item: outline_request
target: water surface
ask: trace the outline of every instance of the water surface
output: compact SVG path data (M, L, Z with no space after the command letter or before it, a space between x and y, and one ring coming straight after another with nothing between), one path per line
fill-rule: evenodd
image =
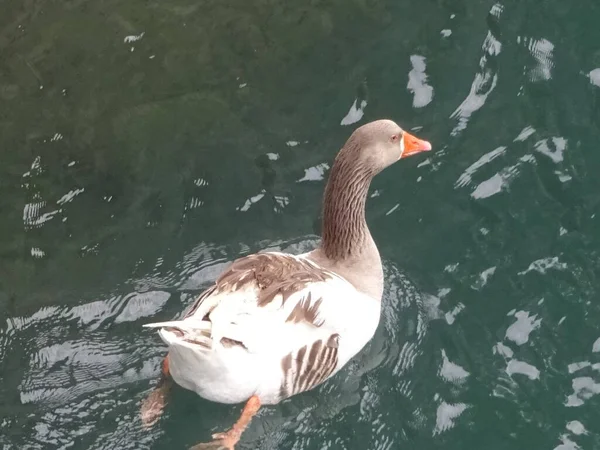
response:
M150 431L141 429L139 404L156 383L164 347L155 332L140 327L147 322L175 317L235 258L267 247L300 253L318 244L320 199L331 160L353 129L364 122L388 116L434 144L434 152L407 160L385 171L373 182L367 216L385 263L386 284L381 325L373 341L338 375L314 391L262 410L243 437L240 448L289 449L598 449L600 385L599 277L600 135L600 6L591 0L569 3L555 1L453 2L332 1L291 4L283 2L158 2L68 1L56 3L5 1L0 27L0 444L3 448L156 449L186 448L231 425L240 408L213 404L178 388L162 420Z

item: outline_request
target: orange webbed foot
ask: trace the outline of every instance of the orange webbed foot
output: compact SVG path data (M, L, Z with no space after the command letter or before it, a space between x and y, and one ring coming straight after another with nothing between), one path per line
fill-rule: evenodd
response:
M170 390L172 385L172 381L169 377L168 366L168 360L166 357L163 363L163 375L158 385L142 403L141 410L141 414L142 424L144 428L150 428L156 423L162 414Z
M198 444L190 448L190 450L235 450L235 446L239 441L242 434L249 424L253 417L258 411L261 405L260 399L256 396L252 396L247 402L238 420L230 430L224 433L217 433L212 436L214 440L211 442Z
M188 450L235 450L235 446L238 442L240 438L241 434L232 429L230 431L223 433L217 433L212 436L214 440L210 442L206 443L201 443L194 446Z

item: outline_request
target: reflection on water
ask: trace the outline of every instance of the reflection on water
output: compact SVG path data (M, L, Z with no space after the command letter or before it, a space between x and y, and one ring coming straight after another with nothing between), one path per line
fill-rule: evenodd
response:
M46 445L103 448L107 445L125 448L133 448L156 441L164 431L158 426L150 433L142 430L138 416L139 403L156 381L165 348L157 336L140 327L146 321L177 316L194 298L193 294L208 286L228 262L223 259L224 249L203 244L190 251L175 270L130 281L139 291L97 300L72 307L45 307L26 317L8 317L2 336L2 349L12 349L4 355L7 365L15 359L23 361L21 368L5 380L18 392L20 405L30 411L26 420L10 411L5 421L7 427L18 431L12 443L29 448ZM259 440L269 443L290 439L297 445L327 436L330 441L326 449L351 444L352 440L343 436L332 439L328 432L331 421L350 407L356 406L360 412L358 420L373 429L365 444L370 448L387 448L396 441L395 410L386 415L380 411L390 400L389 392L395 392L404 399L403 414L419 428L429 428L435 434L451 427L462 411L450 408L440 397L436 423L428 423L414 397L415 382L412 375L416 365L431 364L423 356L423 348L431 315L423 306L422 296L404 275L389 263L384 267L388 284L384 297L382 324L369 346L338 376L318 389L276 408L265 408L246 437L248 442ZM440 375L451 384L468 375L461 367L450 362L444 351ZM291 243L271 243L266 249L300 253L314 248L317 240L310 239ZM175 423L183 412L174 404L167 409L168 420ZM376 374L380 371L390 371L394 378L379 379ZM185 437L192 441L202 437L188 429ZM171 282L170 290L157 289ZM198 404L207 403L199 399L192 400ZM210 432L204 428L202 435Z
M156 383L164 348L156 334L140 325L177 316L235 257L268 248L300 252L315 247L318 230L320 197L335 152L356 125L389 116L435 145L426 159L404 161L375 178L368 203L368 219L385 262L386 288L381 325L373 341L348 367L319 389L262 410L245 435L240 448L291 449L497 449L599 449L600 345L598 293L600 260L599 205L600 80L599 11L595 1L448 2L346 1L299 3L233 1L228 3L70 1L50 3L35 1L7 3L0 18L0 273L0 448L186 448L234 421L239 408L208 403L178 388L158 426L143 432L138 417L139 404Z
M498 77L496 59L500 53L502 48L502 44L494 34L495 26L491 26L483 42L482 47L483 54L479 62L480 70L475 76L469 93L467 97L452 114L450 118L455 118L459 120L452 132L453 135L457 135L466 128L470 119L471 115L481 108L485 103L487 98L496 86ZM491 9L488 16L488 20L491 24L495 24L502 14L503 8L501 4L497 3Z

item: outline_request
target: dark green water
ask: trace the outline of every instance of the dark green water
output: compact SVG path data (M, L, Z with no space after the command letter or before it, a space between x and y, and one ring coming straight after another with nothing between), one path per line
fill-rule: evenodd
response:
M328 164L353 129L366 121L388 116L433 143L435 152L401 162L376 178L368 208L369 222L385 262L386 284L382 322L375 339L345 370L317 390L261 411L244 436L240 449L533 449L564 450L600 448L600 213L600 5L595 1L428 1L344 0L300 2L268 1L7 1L0 8L0 446L4 449L183 449L231 426L240 408L211 404L180 388L154 430L143 431L138 416L140 402L155 385L164 348L155 332L141 328L143 323L175 317L235 257L269 247L297 252L315 247L321 194Z

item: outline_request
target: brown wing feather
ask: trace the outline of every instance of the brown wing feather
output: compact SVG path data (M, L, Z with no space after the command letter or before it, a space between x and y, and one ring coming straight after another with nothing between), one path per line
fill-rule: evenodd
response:
M320 307L322 303L322 299L313 300L310 291L307 296L299 301L298 302L286 320L288 322L295 323L306 322L318 327L323 324L323 319L319 315Z
M261 291L258 300L258 306L266 306L280 293L284 302L295 292L304 288L307 283L324 281L331 276L321 268L305 260L299 259L289 255L268 253L260 253L241 258L234 262L230 268L221 275L216 283L220 292L227 290L234 290L249 282L255 283Z
M276 296L280 294L284 303L288 300L291 295L305 288L308 283L321 282L331 278L332 274L306 260L296 258L290 255L269 253L258 253L241 258L233 262L231 266L222 273L211 288L201 294L190 308L185 317L192 316L209 296L234 291L242 288L248 284L255 284L259 289L257 301L257 306L264 307L270 304ZM306 298L301 300L294 308L287 320L294 323L305 321L319 327L322 323L318 316L321 299L313 300L310 294Z
M216 291L217 287L218 286L214 285L203 292L200 295L194 302L188 310L184 315L184 319L189 317L193 315L201 305L204 301L207 298L211 295Z
M304 346L297 351L289 354L282 359L281 367L284 375L280 393L281 400L305 391L312 389L324 381L330 376L337 366L338 362L338 346L339 334L332 334L326 342L322 340L318 340L308 346Z

